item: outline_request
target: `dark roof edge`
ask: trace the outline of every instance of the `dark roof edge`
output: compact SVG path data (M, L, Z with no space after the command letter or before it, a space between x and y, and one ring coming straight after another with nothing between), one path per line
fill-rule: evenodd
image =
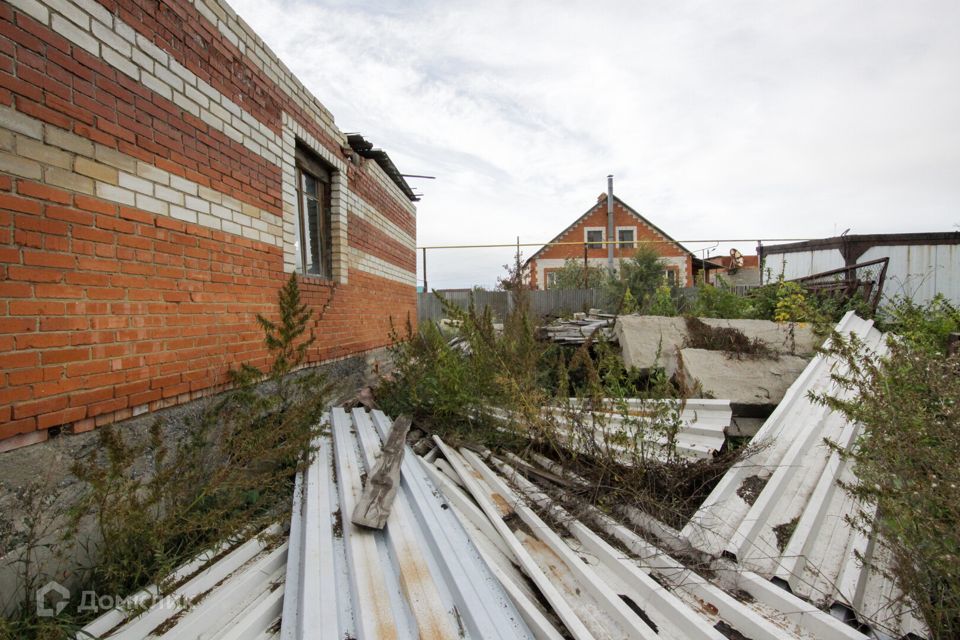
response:
M384 150L374 148L373 144L365 139L361 134L347 134L347 140L352 150L364 158L372 159L398 187L410 201L417 202L420 198L414 193L389 156Z
M839 249L854 244L869 246L890 246L939 244L960 244L960 232L922 232L918 233L868 234L839 236L779 245L759 245L757 254L762 255L790 253L812 250L820 250Z

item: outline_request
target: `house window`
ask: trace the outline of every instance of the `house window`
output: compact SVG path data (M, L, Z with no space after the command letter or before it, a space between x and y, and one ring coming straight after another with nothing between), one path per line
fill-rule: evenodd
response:
M549 289L553 288L556 284L557 274L556 270L546 271L545 277L546 275L546 288Z
M618 247L621 249L632 249L636 248L636 232L634 228L630 227L631 228L617 228L617 235Z
M671 288L677 286L678 273L676 269L670 269L664 270L664 275L666 279L667 283Z
M296 172L298 211L298 223L296 227L296 250L297 270L301 273L328 279L332 278L332 240L330 191L331 179L330 172L318 158L305 148L298 146L296 150Z
M591 249L602 248L602 244L604 239L604 230L601 228L589 228L585 230L585 239L587 248Z

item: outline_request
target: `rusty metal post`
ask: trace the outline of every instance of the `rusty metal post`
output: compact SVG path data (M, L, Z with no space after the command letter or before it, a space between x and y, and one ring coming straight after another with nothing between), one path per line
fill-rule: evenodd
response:
M588 247L585 242L583 246L584 250L583 264L584 272L584 289L589 288L588 283L589 283L588 274Z

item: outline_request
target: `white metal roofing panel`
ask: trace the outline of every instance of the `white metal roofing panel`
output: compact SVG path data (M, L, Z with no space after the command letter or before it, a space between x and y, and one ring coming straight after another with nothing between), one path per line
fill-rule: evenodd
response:
M663 416L671 421L675 417L680 424L675 437L676 455L693 459L708 458L721 449L725 441L725 430L733 421L729 400L703 399L671 400L625 399L620 407L613 399L605 399L604 404L591 411L580 411L583 401L571 397L568 402L585 422L586 429L574 429L564 409L556 406L543 408L544 415L553 417L564 432L568 445L582 451L606 449L622 457L624 462L629 462L631 448L604 436L619 435L640 446L641 441L651 446L651 454L663 458L669 453L666 448L668 440L661 424L656 424L649 418L653 414L671 414L678 409L677 414ZM491 414L506 419L510 416L509 412L491 408Z
M319 437L317 458L308 470L300 502L301 514L290 521L304 530L291 532L291 539L301 563L288 565L287 583L296 589L296 602L286 602L282 631L283 638L343 637L362 639L404 638L528 638L532 636L511 601L480 556L461 525L407 447L401 467L401 485L384 530L374 530L354 525L349 519L363 488L363 476L371 470L391 422L381 413L356 410L349 414L335 407L326 421L332 433Z
M186 564L172 574L173 588L169 595L159 598L155 586L133 595L132 601L151 605L136 615L119 609L107 613L83 628L78 637L101 637L119 640L140 640L144 638L239 638L270 637L281 612L287 544L278 542L273 538L279 530L271 527L263 536L258 536L237 545L221 558L215 551L202 554L197 560Z
M584 504L577 505L590 520L590 526L572 516L507 464L495 458L489 458L497 475L473 453L462 449L463 456L446 447L463 468L462 472L473 475L476 483L486 485L478 494L484 503L491 492L512 504L518 513L525 511L529 533L519 530L516 536L527 546L540 544L553 551L533 553L536 563L545 562L566 598L570 613L584 619L594 632L603 634L603 614L588 585L595 580L636 605L657 627L657 637L667 640L678 638L720 638L720 622L754 640L780 640L784 638L815 638L825 640L866 640L866 636L836 618L752 573L719 561L712 572L730 574L727 581L736 597L671 557L595 508ZM510 489L512 483L523 496L523 500L550 516L548 521L538 518ZM562 560L566 555L574 569L581 560L584 564L578 575ZM460 492L452 483L441 483L444 491ZM623 548L612 547L608 540L615 540ZM591 527L597 527L606 537L599 536ZM555 546L563 544L568 552ZM756 600L744 598L744 592ZM563 535L566 530L574 537Z
M815 358L788 391L781 403L752 440L763 448L752 457L734 466L722 479L681 533L697 549L718 556L722 551L733 555L741 565L767 578L780 577L797 593L822 606L845 605L861 620L882 633L899 635L924 629L916 617L890 615L891 604L900 598L893 583L881 575L886 569L882 562L877 570L857 563L857 552L870 559L867 537L847 520L870 506L858 504L837 484L854 482L853 471L837 452L823 444L826 439L846 449L853 447L861 427L811 400L808 394L822 392L843 397L848 393L838 387L830 375L843 375L844 363L821 355ZM848 312L837 328L841 333L856 333L870 350L882 356L886 349L885 337L868 322ZM750 491L750 484L761 486Z

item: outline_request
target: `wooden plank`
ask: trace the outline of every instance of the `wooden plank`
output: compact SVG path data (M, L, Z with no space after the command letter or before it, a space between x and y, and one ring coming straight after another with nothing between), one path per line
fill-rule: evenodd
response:
M394 422L391 430L383 446L381 454L368 477L367 483L351 517L352 522L357 525L382 530L387 521L399 487L400 479L400 467L404 452L405 439L411 425L411 417L399 416Z

